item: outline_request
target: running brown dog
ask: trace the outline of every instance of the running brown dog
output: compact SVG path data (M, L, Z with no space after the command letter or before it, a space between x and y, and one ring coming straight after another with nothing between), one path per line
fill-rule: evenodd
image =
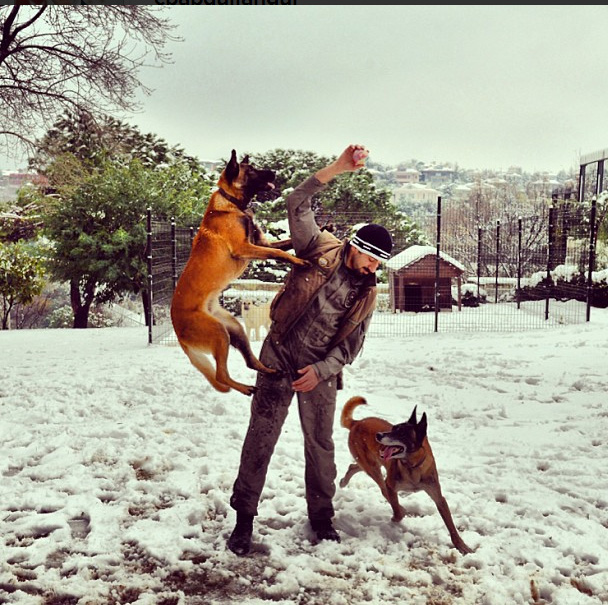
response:
M353 420L352 413L357 406L368 403L363 397L357 396L349 399L344 406L341 415L341 425L349 430L348 446L356 462L350 465L345 475L340 482L340 487L345 487L355 473L365 471L378 485L383 495L392 507L393 513L392 521L399 522L405 515L405 511L398 501L398 491L410 493L424 490L434 502L450 534L453 546L463 554L474 552L464 543L455 526L448 504L442 493L435 461L427 436L427 420L425 412L417 423L415 407L408 421L394 426L382 419L375 417L370 417L360 420ZM381 467L385 468L385 479Z
M276 259L303 266L310 264L285 251L291 247L289 239L268 243L261 230L253 221L253 212L247 208L254 196L274 189L274 171L258 169L251 164L247 155L239 163L234 149L230 158L218 181L218 187L211 196L199 229L193 242L190 257L177 283L171 306L171 318L178 341L191 362L217 391L224 392L235 389L246 395L251 395L256 387L239 383L230 377L227 365L230 344L240 351L248 367L257 371L272 373L277 370L269 369L259 361L252 351L249 340L240 322L219 304L219 296L226 287L243 273L251 260ZM215 366L208 355L215 359Z

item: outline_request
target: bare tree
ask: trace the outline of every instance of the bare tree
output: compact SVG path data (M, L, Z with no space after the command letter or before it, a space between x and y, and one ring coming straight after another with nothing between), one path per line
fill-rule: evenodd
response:
M162 51L167 42L180 40L171 34L175 26L160 16L165 7L123 6L28 6L0 6L0 151L7 153L28 150L37 136L51 125L61 113L70 110L86 111L93 115L110 114L120 111L136 112L141 107L136 101L136 92L141 91L148 95L151 91L139 81L139 71L142 66L169 64L171 55Z

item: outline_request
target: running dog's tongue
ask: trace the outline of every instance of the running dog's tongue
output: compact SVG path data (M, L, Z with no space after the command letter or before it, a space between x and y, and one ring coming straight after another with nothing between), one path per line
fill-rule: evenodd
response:
M392 456L393 452L397 451L398 448L389 446L386 446L380 450L380 455L383 460L388 460Z

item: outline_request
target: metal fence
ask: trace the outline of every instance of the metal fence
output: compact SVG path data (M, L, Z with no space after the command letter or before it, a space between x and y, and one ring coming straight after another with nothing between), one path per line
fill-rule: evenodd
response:
M525 214L512 204L497 208L438 198L436 209L408 212L410 217L426 237L426 244L411 248L402 241L395 241L394 256L379 272L378 303L369 332L374 337L398 336L447 331L517 331L552 327L589 321L592 298L592 271L594 260L594 205L587 213L575 201L554 199L552 205L541 204L532 212ZM172 223L155 221L148 215L149 327L149 343L176 344L169 316L170 301L178 278L189 256L195 228L181 228ZM241 317L241 301L260 303L270 300L281 284L239 279L224 292L222 304ZM361 215L353 215L353 224L362 222Z

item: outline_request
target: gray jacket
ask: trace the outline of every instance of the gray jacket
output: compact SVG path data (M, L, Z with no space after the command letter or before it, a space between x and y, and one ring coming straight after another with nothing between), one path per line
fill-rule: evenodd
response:
M292 242L297 255L313 262L310 268L292 267L282 288L273 301L271 315L273 322L262 352L262 361L290 372L295 377L295 370L313 364L320 379L325 380L338 375L346 364L350 364L361 350L375 305L376 295L376 276L360 276L349 271L343 263L347 243L318 227L311 206L312 196L325 187L313 175L295 189L287 199L288 217Z

